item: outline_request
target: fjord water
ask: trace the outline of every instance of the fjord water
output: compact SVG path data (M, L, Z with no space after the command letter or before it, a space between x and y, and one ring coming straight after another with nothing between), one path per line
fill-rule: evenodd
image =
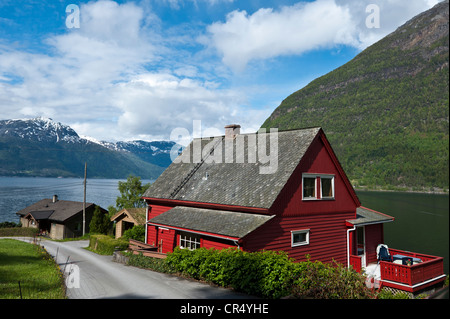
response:
M395 217L395 221L384 225L384 232L385 242L389 247L432 255L444 257L444 272L448 275L449 243L449 196L445 195L410 193L357 191L358 196L363 206L370 208L389 215ZM7 221L19 222L16 212L44 198L50 198L55 194L62 200L83 201L83 179L75 178L42 178L20 177L0 177L0 222ZM118 179L87 179L86 202L92 202L106 209L110 205L115 205L116 198L120 195L118 189ZM153 181L143 180L142 183L149 183Z
M359 191L357 194L363 206L370 208L389 215L396 218L394 221L384 225L384 238L387 245L392 248L437 256L444 257L444 273L449 274L448 262L449 256L449 195L416 193Z
M28 177L0 177L0 222L7 221L19 222L19 217L14 213L44 198L52 198L53 195L57 195L59 200L83 201L84 193L83 179L79 178L50 178ZM111 205L115 206L116 202L116 198L120 195L118 188L118 182L127 180L109 179L87 179L86 196L86 202L94 203L106 209ZM143 184L150 183L153 181L147 180L142 180Z

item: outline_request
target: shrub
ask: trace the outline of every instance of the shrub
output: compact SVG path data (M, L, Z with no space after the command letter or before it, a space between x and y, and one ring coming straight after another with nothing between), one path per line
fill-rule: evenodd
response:
M137 240L143 242L145 241L145 226L143 225L135 225L130 229L126 230L123 234L122 238L123 238L126 240L132 239Z
M295 268L297 268L294 272L296 277L293 282L293 286L291 291L294 297L299 298L330 299L360 299L373 298L374 294L365 285L365 277L361 274L351 269L346 268L341 264L336 263L328 264L318 261L312 262L308 261L306 262L298 263Z
M0 237L12 237L14 236L33 237L37 235L39 231L37 228L21 227L14 227L10 228L0 228Z
M129 255L129 259L127 263L129 265L141 268L149 269L163 273L173 273L176 271L171 267L169 266L165 260L166 259L155 258L143 256L143 255L144 254L140 253L138 255L132 254Z
M248 253L235 248L221 249L223 250L201 248L193 251L176 247L173 252L168 254L166 259L157 259L141 256L133 257L135 265L155 270L160 269L164 272L176 272L188 277L209 282L224 287L230 287L241 292L266 298L278 298L289 295L295 298L334 299L358 299L373 298L377 295L365 286L365 277L352 269L348 269L342 265L335 263L329 264L318 261L313 262L309 261L296 263L284 252L265 251Z
M108 214L104 213L101 211L99 206L95 206L94 212L89 226L91 234L92 233L107 234L110 228L111 222L109 217Z
M234 288L235 290L268 298L278 298L288 293L290 278L290 274L293 264L286 254L269 251L250 253L231 248L221 250L201 248L193 251L184 249L176 248L173 253L168 254L166 261L174 270L192 278L204 280L221 286Z
M128 241L121 239L115 239L109 236L105 235L91 235L89 241L89 248L93 251L99 254L104 255L112 255L115 250L123 250L127 249L129 244Z
M22 226L20 222L18 223L6 221L4 222L0 222L0 228L9 228L20 227Z
M378 294L377 298L380 299L411 299L410 294L409 294L406 292L397 292L395 293L387 289L382 289L380 293Z

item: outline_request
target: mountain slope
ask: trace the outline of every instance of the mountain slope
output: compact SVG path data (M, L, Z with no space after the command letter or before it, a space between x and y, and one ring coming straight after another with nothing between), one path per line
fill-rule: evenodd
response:
M74 130L67 126L48 119L38 118L36 119L14 120L6 120L0 121L0 175L27 176L47 176L82 177L84 173L84 163L87 162L89 177L116 178L124 178L131 174L138 176L144 179L156 179L170 163L170 150L174 142L118 142L119 147L115 143L97 142L80 137ZM158 148L152 144L165 147Z
M355 185L373 187L380 186L384 188L401 187L420 189L435 187L448 189L449 181L449 54L449 6L447 0L412 19L392 33L362 52L349 62L337 69L313 81L305 87L286 98L261 127L277 127L281 130L313 126L322 126L349 177Z

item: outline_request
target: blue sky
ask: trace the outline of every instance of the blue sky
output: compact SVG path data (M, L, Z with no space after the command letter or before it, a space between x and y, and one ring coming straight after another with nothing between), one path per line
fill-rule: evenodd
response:
M241 124L243 132L255 132L282 100L314 79L346 63L367 47L380 39L414 16L436 4L438 0L323 0L305 1L283 0L279 1L259 0L144 0L126 1L0 0L0 119L41 117L48 117L73 127L79 134L110 141L139 139L150 140L167 140L175 128L183 128L193 132L193 121L201 121L203 137L223 134L223 126L233 123ZM79 27L70 28L75 20L65 21L76 16L79 12ZM77 12L65 9L72 4L76 5Z

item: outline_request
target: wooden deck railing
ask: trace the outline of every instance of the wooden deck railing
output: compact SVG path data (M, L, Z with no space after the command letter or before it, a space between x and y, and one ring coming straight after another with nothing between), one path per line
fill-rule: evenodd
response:
M411 286L418 284L437 277L444 274L443 267L443 258L429 255L421 254L389 248L389 251L392 256L397 254L409 257L418 258L423 261L420 263L411 265L411 266L399 264L391 262L381 261L380 266L381 279L397 282Z
M389 248L389 252L391 256L396 255L401 255L409 257L418 258L422 260L422 262L408 266L396 263L383 261L380 262L380 270L381 280L387 280L406 285L413 286L444 275L443 264L443 258L429 255L394 249ZM350 264L356 271L360 272L362 268L362 263L361 256L354 255L350 255Z
M354 255L350 255L350 264L356 272L361 272L362 266L362 261L361 256Z

